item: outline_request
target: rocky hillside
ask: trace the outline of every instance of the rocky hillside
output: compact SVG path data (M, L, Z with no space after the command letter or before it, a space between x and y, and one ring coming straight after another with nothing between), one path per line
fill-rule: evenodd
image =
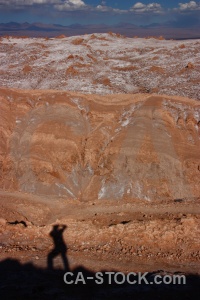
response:
M31 90L27 91L0 89L0 96L0 142L0 184L2 189L15 190L42 195L51 195L62 196L68 199L77 199L86 201L94 199L139 199L143 200L192 199L199 197L200 192L200 105L198 101L177 97L150 95L146 94L126 95L111 95L107 96L89 95L58 91L38 91Z
M195 40L175 41L158 39L126 38L120 35L111 33L109 34L100 34L86 35L74 37L64 37L47 39L37 38L1 38L0 43L0 86L24 89L50 89L76 91L89 94L138 93L153 93L182 96L196 99L200 99L200 87L199 83L200 73L200 40Z

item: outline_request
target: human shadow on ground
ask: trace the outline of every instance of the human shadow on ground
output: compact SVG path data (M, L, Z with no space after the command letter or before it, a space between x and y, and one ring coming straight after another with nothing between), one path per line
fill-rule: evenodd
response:
M0 299L5 300L26 300L30 299L39 300L46 300L57 299L62 300L66 299L71 300L102 300L112 299L119 300L123 299L149 300L154 299L173 300L182 299L180 300L200 299L200 276L190 274L186 275L186 284L163 284L155 285L154 280L156 275L165 276L167 273L161 270L149 273L146 277L148 284L142 281L141 284L131 284L126 281L121 284L123 278L121 274L118 274L117 279L118 283L114 281L113 273L111 282L109 283L107 272L115 272L115 270L102 270L99 277L93 272L81 266L71 270L69 268L67 256L67 246L64 241L63 237L63 233L67 226L55 225L50 234L54 242L54 249L48 254L47 261L47 268L41 268L37 267L32 263L21 264L18 260L9 258L0 262ZM53 268L53 260L57 255L61 255L64 269ZM138 282L139 273L133 278ZM176 275L180 273L176 272Z
M67 227L66 225L54 225L52 230L49 235L52 237L54 244L54 248L48 255L47 261L48 269L52 270L53 268L53 262L54 258L60 255L61 256L65 271L69 270L68 260L66 255L67 249L67 247L64 241L63 234L63 233Z

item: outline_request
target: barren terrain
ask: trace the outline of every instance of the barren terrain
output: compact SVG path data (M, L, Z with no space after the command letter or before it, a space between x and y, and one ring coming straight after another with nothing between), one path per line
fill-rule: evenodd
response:
M0 47L0 85L5 87L25 89L52 89L74 91L90 94L139 93L154 93L189 97L195 99L200 99L199 79L200 75L200 59L199 50L200 44L199 40L190 40L180 41L166 40L151 38L147 39L137 38L126 38L120 35L111 33L109 34L100 34L86 35L74 37L64 37L47 39L41 38L1 38Z
M20 193L1 192L0 227L1 240L0 251L2 272L0 272L1 282L0 288L4 299L12 299L17 296L17 299L47 299L51 298L62 299L120 299L125 295L128 299L132 297L139 299L185 299L198 298L199 292L200 255L199 246L200 220L199 216L200 210L200 201L194 201L166 202L165 204L149 203L141 201L107 201L103 200L83 202L55 197L38 197ZM149 272L148 281L158 274L162 276L177 274L187 276L187 285L176 286L170 285L126 285L97 285L92 282L85 286L81 284L68 286L63 283L64 266L61 257L57 256L54 260L54 271L48 270L48 256L55 246L50 235L54 226L63 224L67 227L63 234L63 238L67 248L66 257L70 268L65 271L83 272L84 276L94 276L93 272L104 271L126 272Z
M1 89L1 151L0 155L1 169L1 179L0 186L6 190L16 190L41 195L52 195L85 201L98 199L111 200L136 199L161 202L165 200L185 199L192 200L199 198L200 168L200 106L198 101L185 98L144 94L99 96L95 95L85 95L59 91L30 91Z
M200 140L199 41L186 41L182 42L151 39L130 39L110 34L98 34L75 38L41 39L2 38L0 44L0 183L0 293L4 299L121 299L170 299L190 299L199 293L200 255ZM187 286L111 286L99 287L92 285L80 291L63 284L64 265L66 270L82 271L92 276L96 271L149 272L150 278L156 274L186 274ZM64 254L65 258L58 256L51 260L56 246L59 254Z

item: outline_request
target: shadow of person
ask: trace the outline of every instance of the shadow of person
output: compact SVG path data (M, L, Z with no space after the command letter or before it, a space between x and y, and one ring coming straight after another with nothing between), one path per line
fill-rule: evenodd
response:
M54 249L48 254L47 261L48 269L53 270L53 262L54 258L60 255L62 259L65 271L69 269L68 261L67 258L66 254L67 250L67 247L63 239L63 234L64 230L68 227L65 225L54 225L52 230L49 235L52 237L54 244Z

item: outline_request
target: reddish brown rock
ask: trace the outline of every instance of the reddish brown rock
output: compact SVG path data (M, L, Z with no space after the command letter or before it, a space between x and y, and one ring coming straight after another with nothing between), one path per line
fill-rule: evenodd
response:
M1 131L0 157L1 175L1 188L23 191L30 193L37 194L64 196L68 199L77 199L86 201L94 199L135 199L157 201L180 199L193 199L199 197L200 177L200 134L199 130L200 112L200 104L196 101L184 98L141 94L135 95L113 95L104 97L51 91L22 91L1 89L1 113L0 117Z

